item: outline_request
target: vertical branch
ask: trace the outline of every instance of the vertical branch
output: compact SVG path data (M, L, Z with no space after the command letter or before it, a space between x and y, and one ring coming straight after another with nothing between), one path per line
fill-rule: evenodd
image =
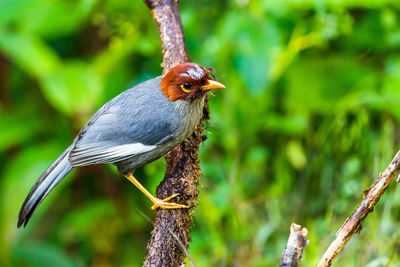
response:
M165 73L174 66L178 64L190 61L190 58L187 52L184 33L178 7L178 0L144 0L145 3L151 11L160 33L160 38L162 43L163 55L163 61L161 65L164 68L163 73Z
M355 233L361 231L362 226L360 226L370 212L372 212L375 206L388 186L399 172L400 170L400 150L395 156L389 165L383 173L380 173L378 180L368 189L364 193L364 198L359 206L354 210L352 214L344 223L336 234L336 238L330 245L328 249L324 254L318 265L320 267L331 266L338 255L343 249L347 243Z
M165 176L157 189L157 197L162 199L175 193L181 194L173 201L189 206L189 209L168 210L160 209L157 212L151 238L147 246L147 255L143 266L178 266L182 264L187 253L187 248L190 241L190 228L192 224L192 214L195 207L198 196L198 188L200 169L198 156L199 146L202 141L203 121L208 119L208 102L206 101L202 120L192 135L170 152L166 156L167 167ZM178 8L178 0L143 0L151 11L154 19L159 29L163 52L163 62L161 66L164 68L163 74L176 65L190 60L186 50L184 34Z
M307 229L299 225L292 223L290 230L290 235L279 265L281 267L297 267L302 258L303 250L308 241L306 238L308 231Z

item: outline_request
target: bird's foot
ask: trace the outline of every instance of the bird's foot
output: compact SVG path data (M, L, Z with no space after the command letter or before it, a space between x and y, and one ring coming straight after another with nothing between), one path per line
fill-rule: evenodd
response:
M179 195L179 193L176 193L162 200L157 198L155 198L155 202L152 202L155 204L150 208L153 210L155 210L159 208L164 209L174 209L189 208L188 206L180 204L167 202L168 201L175 197Z

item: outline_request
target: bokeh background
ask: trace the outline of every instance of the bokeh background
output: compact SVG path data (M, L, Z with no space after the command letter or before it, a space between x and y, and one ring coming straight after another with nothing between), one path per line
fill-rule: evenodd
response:
M189 51L193 61L214 68L217 79L227 86L210 99L211 119L207 127L208 139L201 147L201 163L202 169L199 206L195 212L189 253L196 266L277 266L288 236L290 224L295 222L308 228L310 242L304 253L303 266L315 266L342 223L362 198L362 192L372 184L400 147L400 1L323 0L204 0L200 1L181 1L181 11ZM0 266L141 266L152 227L151 203L111 166L94 166L75 170L44 201L26 228L17 230L16 225L19 209L30 188L43 171L70 143L77 132L96 109L118 93L142 81L160 74L162 57L158 32L149 11L141 1L123 0L0 0ZM400 266L400 187L393 183L363 226L361 234L352 239L338 259L336 266ZM162 159L136 171L137 176L152 193L163 176L166 162Z

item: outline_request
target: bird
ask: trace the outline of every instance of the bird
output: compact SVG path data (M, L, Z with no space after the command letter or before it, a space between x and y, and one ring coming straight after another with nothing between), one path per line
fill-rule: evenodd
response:
M168 201L180 194L174 194L164 199L159 199L146 190L133 175L134 170L163 156L189 136L198 124L202 116L205 96L209 90L226 88L223 84L216 81L210 77L209 69L192 62L187 62L175 66L164 75L145 81L121 93L104 104L88 121L79 132L71 144L43 173L31 189L21 207L18 219L17 227L26 226L36 208L57 184L75 167L110 163L115 164L120 174L124 176L149 198L153 203L152 209L172 209L189 208L186 206Z

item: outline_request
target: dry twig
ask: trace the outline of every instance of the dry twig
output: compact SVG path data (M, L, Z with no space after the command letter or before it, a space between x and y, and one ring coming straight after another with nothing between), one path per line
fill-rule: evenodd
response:
M400 171L400 151L399 151L384 172L380 174L378 180L368 189L364 193L364 198L360 205L356 208L352 214L345 222L336 234L336 239L332 242L320 261L317 267L331 266L339 253L343 250L344 247L353 235L361 230L361 225L369 213L373 211L374 207L388 186Z
M165 210L161 209L157 211L151 238L147 246L147 255L143 266L179 266L183 263L190 239L189 235L192 222L192 215L198 196L198 187L200 170L198 157L199 145L202 141L203 121L208 119L208 105L206 100L202 121L193 134L189 138L166 155L167 168L164 179L157 188L157 197L162 199L175 193L181 193L173 202L182 203L189 206L189 209L169 210ZM164 73L176 65L190 60L186 50L185 41L182 25L178 9L178 0L143 0L151 11L154 19L159 29L163 50L163 61Z
M303 250L308 241L306 238L308 231L307 229L299 225L292 223L290 230L290 235L279 265L281 267L297 267L302 258Z

